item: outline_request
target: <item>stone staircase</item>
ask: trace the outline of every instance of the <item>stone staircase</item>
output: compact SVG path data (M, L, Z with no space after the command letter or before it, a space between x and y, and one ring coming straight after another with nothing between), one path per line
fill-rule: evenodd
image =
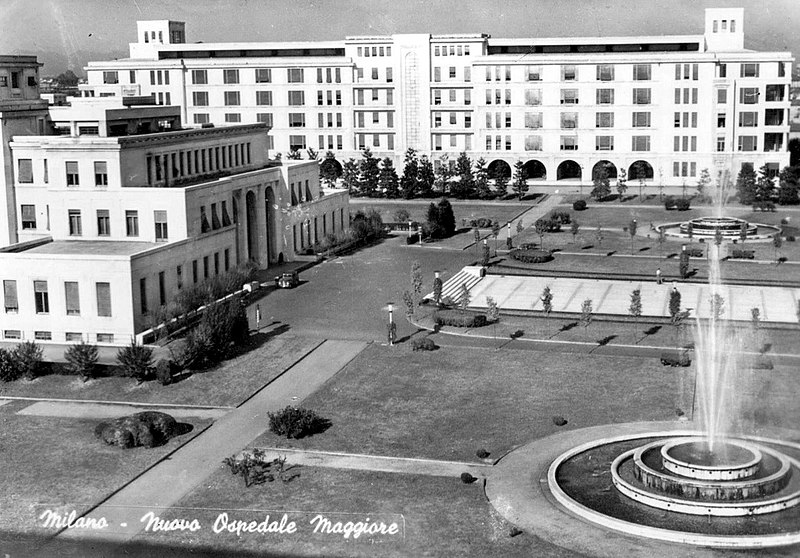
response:
M484 277L485 271L483 267L479 266L465 266L452 277L443 283L441 298L440 300L450 299L455 304L459 302L461 295L462 285L466 285L467 290L471 289ZM422 299L425 301L433 301L434 297L432 291Z

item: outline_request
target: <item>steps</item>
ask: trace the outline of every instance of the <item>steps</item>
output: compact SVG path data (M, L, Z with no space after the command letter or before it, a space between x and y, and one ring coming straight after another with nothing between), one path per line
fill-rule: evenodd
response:
M445 300L449 298L453 303L458 303L461 297L462 285L466 285L467 290L472 289L483 277L485 273L484 269L480 266L465 266L452 277L443 283L442 291L440 300ZM430 293L422 299L426 301L433 301L434 297L433 293Z

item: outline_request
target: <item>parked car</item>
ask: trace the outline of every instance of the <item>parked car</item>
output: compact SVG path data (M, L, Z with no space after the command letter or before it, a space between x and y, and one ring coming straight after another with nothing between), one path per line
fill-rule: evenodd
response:
M287 272L275 277L275 281L276 287L281 288L293 288L299 285L299 274L295 271Z

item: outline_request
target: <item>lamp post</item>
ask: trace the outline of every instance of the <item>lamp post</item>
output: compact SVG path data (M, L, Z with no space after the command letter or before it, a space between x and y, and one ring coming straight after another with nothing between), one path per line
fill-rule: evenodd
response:
M395 340L396 334L396 325L393 319L393 302L388 302L387 305L388 313L387 336L389 346L393 346Z
M506 243L509 250L512 248L512 239L511 226L511 222L507 222L507 241Z
M413 222L409 220L408 224L409 226L408 231L408 235L410 239L413 235Z

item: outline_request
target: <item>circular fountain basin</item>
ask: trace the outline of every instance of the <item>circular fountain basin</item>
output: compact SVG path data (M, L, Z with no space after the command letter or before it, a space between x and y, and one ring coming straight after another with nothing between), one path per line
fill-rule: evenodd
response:
M726 440L718 442L713 451L705 440L685 439L677 439L664 444L660 451L664 468L678 475L695 479L714 480L733 480L751 477L758 471L762 458L760 450L754 445Z
M745 228L745 239L749 241L770 240L775 233L780 231L779 227L757 223L751 223L739 218L706 216L682 222L661 224L654 227L658 232L662 232L668 237L675 237L685 239L691 238L706 241L715 239L718 233L726 241L738 241L741 237L743 224Z

